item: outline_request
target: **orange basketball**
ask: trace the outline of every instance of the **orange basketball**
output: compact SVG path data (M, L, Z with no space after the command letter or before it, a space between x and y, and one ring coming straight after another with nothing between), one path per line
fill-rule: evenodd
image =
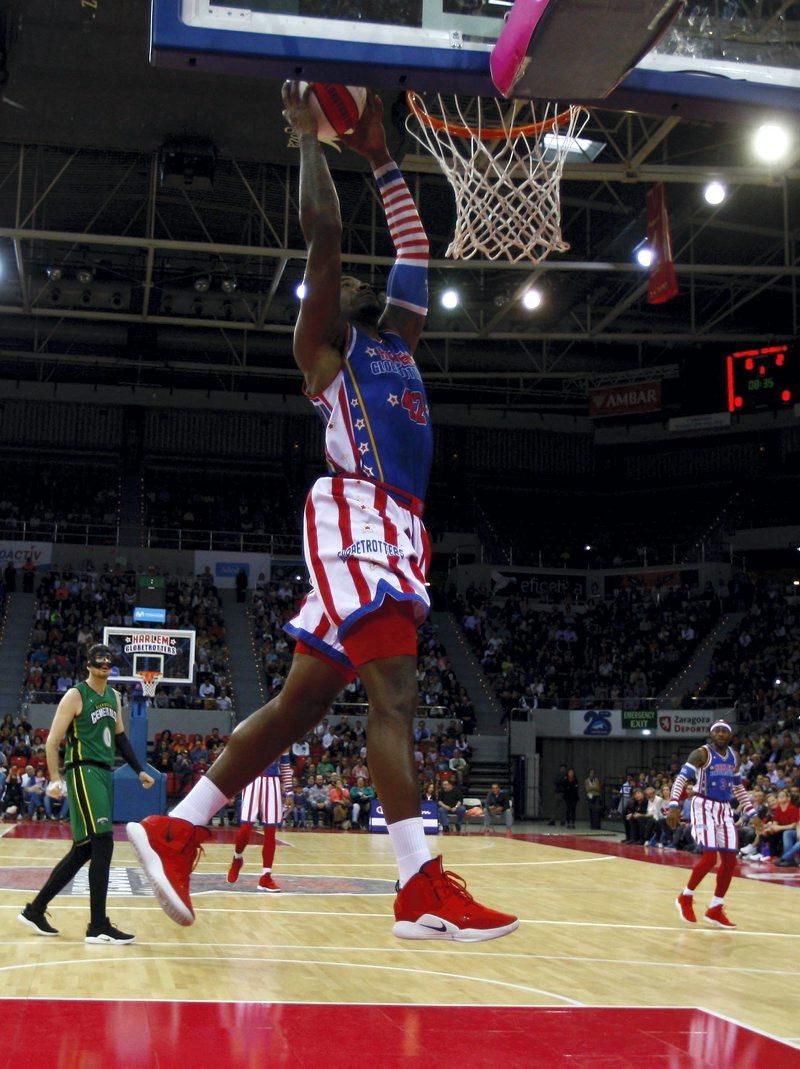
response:
M363 112L366 102L367 90L363 87L334 84L300 82L300 92L303 93L309 83L311 91L308 96L308 103L317 120L318 136L321 141L334 141L341 135L351 132Z

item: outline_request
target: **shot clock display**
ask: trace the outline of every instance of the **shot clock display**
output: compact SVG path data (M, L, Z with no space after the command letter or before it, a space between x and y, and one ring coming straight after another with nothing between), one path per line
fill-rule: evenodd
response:
M727 406L730 413L754 411L761 409L791 408L800 398L798 387L798 372L800 363L796 346L780 345L736 352L726 355Z

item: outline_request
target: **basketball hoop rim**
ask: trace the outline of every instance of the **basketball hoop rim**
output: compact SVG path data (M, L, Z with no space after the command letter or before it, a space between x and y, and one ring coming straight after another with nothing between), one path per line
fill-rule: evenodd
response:
M435 131L445 131L449 134L463 139L474 138L484 141L499 141L521 136L536 137L548 132L556 126L568 122L571 115L571 109L567 109L549 118L537 123L516 125L506 129L502 127L491 127L481 130L467 125L453 124L430 114L420 102L420 98L414 90L406 90L406 99L408 106L417 119Z
M139 678L143 694L148 697L154 697L157 684L162 677L163 673L158 671L144 670L136 673Z

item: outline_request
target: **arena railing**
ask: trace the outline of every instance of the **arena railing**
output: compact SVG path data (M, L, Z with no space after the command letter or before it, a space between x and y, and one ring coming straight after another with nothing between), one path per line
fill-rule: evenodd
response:
M144 531L144 545L148 548L163 548L191 550L258 552L281 555L300 555L302 551L302 540L298 534L287 535L270 533L238 532L201 529L146 527Z
M361 703L334 702L331 708L333 716L350 716L362 718L366 718L368 714L368 703ZM446 706L417 706L416 719L440 719L453 720L460 725L460 719L452 715Z
M54 522L45 521L33 523L25 522L6 521L0 528L0 538L9 541L41 542L86 545L119 545L120 535L120 528L118 524L105 524Z
M693 697L689 699L690 704L685 704L685 697L665 698L647 698L625 697L614 701L599 699L590 695L572 698L566 705L539 704L538 709L562 711L566 713L575 710L615 710L638 711L660 710L689 711L712 710L723 708L728 709L735 707L736 701L727 696L713 697ZM511 711L510 718L514 720L525 721L529 713L536 712L537 708L517 706Z

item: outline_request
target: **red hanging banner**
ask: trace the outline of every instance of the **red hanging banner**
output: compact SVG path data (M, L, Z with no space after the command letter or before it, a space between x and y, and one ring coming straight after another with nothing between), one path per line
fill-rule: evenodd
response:
M647 195L647 237L649 246L653 254L653 261L649 276L648 287L648 303L659 304L667 302L679 293L679 288L672 258L670 225L664 183L657 183L652 186Z

